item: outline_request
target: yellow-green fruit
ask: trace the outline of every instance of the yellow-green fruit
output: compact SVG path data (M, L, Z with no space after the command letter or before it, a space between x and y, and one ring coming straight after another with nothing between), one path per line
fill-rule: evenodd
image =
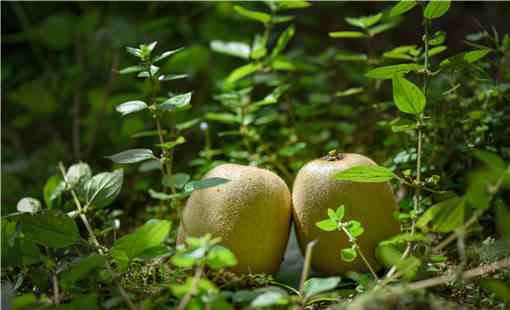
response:
M357 154L334 154L308 163L299 171L295 180L292 193L294 218L299 244L303 253L308 243L314 240L318 240L313 250L312 267L323 274L330 275L343 274L350 270L366 272L367 268L360 257L352 262L346 262L341 259L340 253L342 248L351 247L345 232L336 231L330 232L322 231L316 226L317 222L328 218L327 212L328 208L335 210L341 205L345 205L346 213L343 221L354 220L360 221L364 229L364 233L356 239L363 253L374 268L381 268L375 257L375 250L379 242L399 233L399 222L393 218L393 212L398 208L389 182L377 183L367 183L333 180L334 176L340 172L355 166L364 165L376 165L370 158Z
M284 254L289 235L291 216L291 197L289 189L283 180L275 174L267 170L254 167L234 164L223 164L210 171L204 178L218 177L231 180L219 186L194 191L187 202L179 231L178 242L183 242L186 236L193 236L198 237L210 232L213 236L222 238L221 244L229 248L236 256L238 264L230 270L239 273L275 273L278 269Z

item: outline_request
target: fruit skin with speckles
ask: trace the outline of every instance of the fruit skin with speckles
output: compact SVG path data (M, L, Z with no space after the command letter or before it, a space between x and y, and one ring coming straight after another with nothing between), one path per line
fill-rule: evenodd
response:
M236 256L238 264L230 270L238 274L250 273L264 273L271 274L277 271L283 258L289 236L291 217L291 194L285 182L278 176L269 170L248 166L233 164L223 164L211 170L204 178L219 177L231 180L218 186L194 191L188 200L184 210L178 234L177 242L182 244L187 236L200 236L210 233L214 236L222 239L221 244L229 248Z
M391 186L388 182L374 183L363 183L347 181L334 180L333 177L340 172L359 165L375 165L374 161L362 155L350 153L344 154L338 154L334 152L325 157L311 161L301 168L295 179L292 192L293 208L293 217L301 250L304 254L307 243L317 239L318 241L313 250L312 267L317 271L326 275L334 275L343 274L350 270L366 272L368 270L359 255L354 262L344 262L340 256L341 249L351 246L346 235L342 232L337 231L331 232L322 231L315 224L327 218L327 208L335 210L341 205L345 205L346 213L343 221L354 220L360 221L364 229L364 233L357 238L357 242L371 265L378 269L382 266L376 261L375 250L379 242L399 233L400 229L399 223L393 216L393 212L398 210Z

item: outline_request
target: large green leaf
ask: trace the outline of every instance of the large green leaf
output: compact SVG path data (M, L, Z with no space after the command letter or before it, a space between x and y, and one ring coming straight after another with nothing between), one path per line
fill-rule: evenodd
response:
M312 278L306 281L303 289L304 297L307 299L321 293L332 290L340 283L341 279L340 277L330 277L328 278Z
M121 104L116 107L116 110L124 116L129 114L143 110L147 108L148 107L146 103L142 101L138 100L133 100L135 101L129 101Z
M462 197L453 197L432 206L419 218L416 224L418 227L426 231L429 230L444 233L449 232L463 225L465 221L465 199Z
M155 155L153 154L152 150L148 149L132 149L105 157L118 164L129 164L136 163L150 159L156 159Z
M411 0L402 0L390 10L390 16L393 17L401 15L405 13L413 8L418 4L417 1Z
M210 42L210 48L214 51L225 54L245 59L249 59L251 51L251 49L249 45L245 43L241 42L226 42L218 40L215 40Z
M89 273L96 269L104 267L104 265L106 262L106 258L107 257L95 254L93 254L87 257L81 258L71 264L60 276L61 283L63 287L68 287L77 281L89 275Z
M225 82L225 84L229 86L234 83L243 78L254 73L262 68L262 64L260 63L250 63L235 69L235 70L230 73Z
M152 219L132 233L124 236L114 242L111 252L112 258L123 268L127 266L131 260L137 257L147 250L160 245L167 237L171 227L171 221Z
M418 115L424 110L426 102L426 98L418 86L406 79L400 75L396 75L392 80L393 92L393 96L394 102L400 111L411 114Z
M258 21L262 23L267 24L271 19L271 15L261 12L249 10L237 5L233 7L235 8L234 9L238 14L250 19Z
M49 211L35 215L24 215L19 218L25 237L39 244L50 247L59 248L63 248L68 247L76 243L80 239L80 235L78 229L74 220L68 216L52 211Z
M334 179L338 180L360 182L372 183L383 182L390 180L395 176L393 172L387 168L376 165L361 165L350 168L335 175Z

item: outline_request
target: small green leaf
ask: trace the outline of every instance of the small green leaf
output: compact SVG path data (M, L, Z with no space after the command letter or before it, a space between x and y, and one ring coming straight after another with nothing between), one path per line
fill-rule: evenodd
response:
M428 43L433 46L443 44L446 38L446 33L442 31L436 31L431 38L430 37Z
M189 93L186 93L174 96L168 99L162 103L157 105L158 109L167 111L179 109L180 110L184 108L189 107L192 96L192 92L187 92Z
M183 173L178 173L170 175L165 175L162 180L162 183L164 186L172 188L173 187L180 189L184 187L184 186L190 179L190 175Z
M53 208L53 205L56 199L63 193L65 188L65 184L64 184L61 176L59 175L54 175L49 178L45 184L43 191L44 200L46 205L49 209Z
M467 65L475 62L481 59L487 55L491 51L487 49L480 49L478 50L474 50L457 54L442 61L439 65L441 69L454 69L461 68Z
M358 221L354 220L350 220L347 224L346 230L347 229L353 238L355 238L363 234L364 230L362 226L361 228L361 223Z
M354 52L344 51L340 51L335 55L335 59L339 61L347 61L358 62L356 61L364 62L368 60L368 58L366 54L352 53Z
M134 66L127 67L119 71L119 74L125 74L136 73L144 70L145 68L146 67L136 65Z
M445 46L438 46L434 47L428 51L428 56L431 57L435 55L439 54L447 50L447 47Z
M251 307L255 308L264 307L275 306L280 305L284 305L288 304L288 297L286 293L282 291L283 292L277 291L268 291L256 297L251 303Z
M372 183L384 182L390 180L395 176L392 171L384 167L376 165L359 165L361 166L356 166L343 171L335 175L333 179L337 180Z
M121 104L116 107L116 110L124 116L129 114L143 110L147 108L148 107L146 103L142 101L136 100L134 101L129 101Z
M396 75L392 80L393 90L393 96L394 102L400 111L411 114L418 115L424 110L426 102L426 98L418 86L404 78L404 77L400 75Z
M383 15L384 14L380 13L377 14L364 17L352 18L354 17L346 17L345 20L350 25L364 29L365 29L375 24L380 21Z
M192 181L186 184L185 186L185 190L186 192L190 192L196 190L209 188L218 186L226 183L230 181L231 180L219 177L209 177L211 178L206 178L199 181Z
M277 9L280 10L284 10L297 9L306 8L312 5L309 2L301 0L291 0L287 1L277 1L279 2L273 1L269 1L277 4Z
M339 206L335 212L337 221L341 221L344 218L345 214L345 206L341 205L342 206Z
M209 120L218 121L222 123L229 124L240 124L241 122L241 118L236 115L229 113L218 113L210 112L206 114L206 118Z
M118 169L112 172L104 172L96 175L86 182L85 183L80 191L81 197L82 195L88 205L93 205L98 208L106 207L114 201L119 194L123 183L123 169Z
M393 17L401 15L405 13L413 8L417 5L417 1L411 0L402 0L390 10L390 16Z
M287 45L288 43L294 35L295 31L295 29L293 25L291 25L280 35L276 44L272 51L272 57L275 57L279 55L284 49Z
M262 69L262 64L260 63L250 63L235 69L235 70L230 73L225 82L226 85L230 85L247 76L252 74L261 69Z
M250 19L258 21L264 24L267 24L271 19L271 15L261 12L249 10L235 4L234 9L238 14Z
M127 267L128 263L133 259L137 257L145 251L153 247L159 246L167 237L171 227L171 221L151 219L133 233L126 235L115 241L111 250L112 258L123 268Z
M303 291L305 299L308 299L316 295L335 289L342 279L339 277L330 277L328 278L312 278L306 281L303 288Z
M430 1L429 1L424 11L423 16L428 19L435 19L440 17L444 15L448 10L450 6L450 0L432 0Z
M170 150L177 146L178 145L183 144L187 141L186 140L183 136L179 136L176 140L167 142L163 144L157 144L156 146L160 147L166 150Z
M316 223L316 226L322 230L327 231L333 231L337 230L338 226L337 222L333 220L329 219L327 219Z
M357 256L357 252L355 248L345 248L341 250L341 259L346 262L351 262L355 260Z
M229 249L219 245L214 245L209 251L207 258L207 265L213 269L217 270L223 268L235 266L237 264L237 260L235 256Z
M156 159L151 149L132 149L105 157L118 164L130 164L139 162L144 161L150 159Z
M410 233L401 233L387 240L380 242L380 245L393 245L404 244L410 242L420 242L429 243L431 242L431 238L423 234L417 233L412 234Z
M251 49L249 45L245 43L239 42L227 42L215 40L210 43L210 47L213 51L245 59L249 59L251 53Z
M327 211L328 216L331 220L336 221L337 219L335 211L332 209L328 208Z
M337 92L335 95L338 97L345 97L354 95L358 94L363 93L364 89L365 88L359 87L361 88L350 88L343 91Z
M267 54L267 36L263 35L256 34L254 38L253 44L250 57L253 59L259 59L263 57Z
M167 58L185 49L182 47L174 50L167 51L163 53L155 58L154 58L153 62L155 63Z
M365 33L357 31L340 31L338 32L330 32L329 35L330 37L335 38L363 38L367 36Z
M25 237L39 244L56 248L63 248L68 247L76 243L80 239L80 235L78 229L74 220L66 215L63 215L56 212L47 211L49 212L40 213L36 215L30 215L26 214L21 216L20 218L21 227Z
M422 65L411 63L409 64L402 64L386 66L380 67L373 69L366 73L366 77L376 79L392 79L396 75L402 75L412 71L418 71L423 69Z

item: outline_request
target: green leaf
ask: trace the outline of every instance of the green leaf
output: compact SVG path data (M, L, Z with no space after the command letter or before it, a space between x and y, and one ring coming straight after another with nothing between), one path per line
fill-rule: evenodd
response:
M234 254L230 250L225 247L218 245L214 245L209 251L207 258L207 265L212 268L216 270L223 268L235 266L237 264L237 260Z
M176 124L176 126L175 126L178 131L182 131L191 128L196 125L200 123L201 119L197 118L193 119L191 119L191 120Z
M182 47L174 50L167 51L158 56L154 58L153 62L156 63L173 55L185 49Z
M383 57L394 59L414 60L413 59L415 58L409 53L412 52L416 52L417 50L416 51L417 46L415 45L403 45L405 46L400 46L393 49L383 54Z
M461 197L454 197L436 204L429 208L418 220L416 224L418 227L425 231L430 230L436 232L447 233L463 225L465 221L465 199Z
M356 31L340 31L338 32L330 32L329 35L330 37L335 38L363 38L367 36L365 33Z
M309 2L301 0L289 0L287 1L270 1L278 5L277 6L278 10L283 10L296 9L305 8L311 6Z
M96 175L85 183L82 191L82 195L85 199L88 205L93 205L98 208L106 207L114 201L119 194L122 186L123 180L123 169L118 169L112 172L107 172L101 173Z
M167 237L171 227L171 221L151 219L133 233L126 235L115 241L111 250L112 258L123 268L127 267L130 261L149 249L160 245Z
M149 189L148 192L151 198L164 201L167 200L173 199L173 198L177 197L176 195L164 193L165 192L159 192L152 189Z
M159 76L158 80L161 81L168 81L187 78L190 76L186 74L169 74L167 75L163 75Z
M366 54L352 53L354 52L344 51L340 51L342 52L338 52L335 56L335 59L339 61L357 61L364 62L368 60L368 58Z
M245 59L249 59L251 51L251 49L249 45L245 43L239 42L227 42L215 40L210 43L210 48L214 51L225 54Z
M359 165L361 166L356 166L343 171L335 175L333 179L338 180L358 182L373 183L384 182L390 180L395 176L392 171L384 167L376 165Z
M268 24L271 19L271 15L262 12L254 11L249 10L235 4L234 9L238 14L239 14L247 18L258 21L264 24Z
M341 250L341 259L346 262L351 262L355 260L357 256L357 252L356 249L351 247L352 248L345 248Z
M226 85L231 85L241 79L247 76L252 74L261 69L262 69L262 64L260 63L250 63L243 66L237 68L233 71L230 73L225 82Z
M447 47L445 46L438 46L434 47L428 51L428 56L431 57L435 55L439 54L447 50Z
M474 50L457 54L442 61L439 65L441 69L456 69L461 68L467 65L475 62L481 59L487 55L491 51L487 49L480 49L478 50Z
M163 110L165 111L176 110L180 110L189 107L192 96L192 92L187 92L189 93L186 93L174 96L168 99L162 103L157 105L157 109Z
M33 214L38 213L41 209L41 205L40 201L34 198L29 197L25 197L18 201L16 208L18 212L23 213L28 213Z
M339 206L335 212L336 218L337 221L341 221L344 218L345 214L345 206L341 205L343 206Z
M274 306L280 305L284 305L288 304L288 297L286 293L282 291L283 292L277 291L268 291L258 296L252 301L250 305L254 308Z
M446 38L446 33L442 31L437 31L433 34L432 38L429 38L429 42L428 43L433 46L443 44Z
M65 215L50 211L33 216L28 214L20 216L20 222L22 226L22 230L26 238L30 239L39 244L50 247L57 248L63 248L68 247L76 243L80 238L78 229L73 219Z
M306 281L303 288L303 291L305 299L308 299L318 294L326 292L335 289L342 279L339 277L329 277L327 278L312 278Z
M195 294L199 296L209 294L218 294L218 289L214 284L214 283L205 278L200 278L196 284L192 277L188 277L184 283L180 284L171 284L170 289L173 295L180 299L183 298L195 285ZM202 309L197 305L195 303L195 307L187 307L187 309L194 310Z
M294 35L295 31L295 29L293 25L291 25L280 35L276 44L272 51L272 57L275 57L279 55L284 49L287 45L288 43Z
M152 150L148 149L132 149L125 151L109 156L105 157L118 164L129 164L136 163L150 159L156 159L155 155L153 154Z
M397 21L392 21L390 22L381 24L368 29L368 32L370 36L374 36L378 34L382 33L395 27L400 23Z
M130 66L123 69L119 71L119 74L125 74L136 73L144 70L146 68L143 66L136 65L134 66Z
M294 19L294 16L280 16L274 15L271 20L272 23L275 24L284 23L290 21Z
M394 102L398 109L403 112L411 114L418 115L424 110L426 102L426 98L418 86L404 78L404 77L400 75L396 75L392 80L393 92L393 96Z
M226 183L230 181L231 180L219 177L209 177L211 178L207 178L197 181L192 181L186 184L185 187L185 191L187 192L191 192L195 190L204 189L221 185Z
M338 226L336 221L330 219L326 219L316 223L316 226L322 230L327 231L333 231L337 230Z
M122 114L122 116L123 116L136 112L146 109L148 107L146 103L142 101L136 100L134 101L129 101L121 104L116 107L116 111Z
M482 279L480 283L481 287L485 290L492 294L499 300L503 302L507 302L510 301L510 286L502 280L492 278L490 279Z
M474 156L481 161L491 169L495 171L499 171L500 173L504 173L505 167L506 166L504 161L497 154L492 152L475 149L473 152Z
M364 29L365 29L375 24L380 21L383 15L384 14L380 13L377 14L364 17L352 18L354 17L346 17L345 20L350 25Z
M421 266L421 262L418 258L414 256L411 256L401 260L396 264L397 270L401 272L406 280L411 280L415 278L419 268Z
M413 8L417 5L417 1L411 0L402 0L390 10L390 16L393 17L401 15L405 13Z
M353 238L357 237L363 234L364 230L362 226L361 228L361 223L358 221L354 220L350 220L347 224L346 230L347 229Z
M332 209L328 208L327 211L327 212L329 219L333 220L334 221L338 220L337 219L335 211Z
M431 239L427 236L423 234L417 233L412 234L410 233L401 233L387 240L380 242L380 245L397 245L406 243L411 242L419 242L430 243Z
M411 63L409 64L402 64L386 66L380 67L373 69L366 73L366 77L376 79L392 79L396 75L400 75L408 73L412 71L418 71L423 69L422 65Z
M64 192L65 186L62 181L63 181L62 177L57 174L50 177L45 184L43 191L44 200L46 205L49 209L53 208L55 200Z
M92 172L89 165L85 163L81 162L80 162L69 167L66 173L65 179L67 182L67 184L73 188L89 180L92 176Z
M166 150L170 150L177 146L178 145L183 144L187 141L186 140L183 136L179 136L176 140L167 142L163 144L157 144L156 146L160 147Z
M256 34L254 38L253 44L250 57L253 59L259 59L263 57L267 54L267 36L263 35Z
M93 271L105 267L106 259L107 257L95 254L93 254L87 257L81 258L73 262L68 268L68 269L61 273L60 278L61 284L64 288L68 288L77 281L89 275Z
M184 186L190 179L190 175L183 173L175 173L177 174L169 175L165 175L162 180L162 183L164 186L172 188L173 187L180 189L184 187Z
M229 113L217 113L211 112L206 114L206 118L209 120L218 121L227 124L240 124L241 122L241 118L236 115Z
M428 19L435 19L440 17L444 15L448 10L450 6L450 0L430 0L427 5L424 11L423 16Z
M343 91L337 92L335 95L338 97L345 97L354 95L358 94L363 93L364 89L365 88L359 87L361 88L350 88Z

